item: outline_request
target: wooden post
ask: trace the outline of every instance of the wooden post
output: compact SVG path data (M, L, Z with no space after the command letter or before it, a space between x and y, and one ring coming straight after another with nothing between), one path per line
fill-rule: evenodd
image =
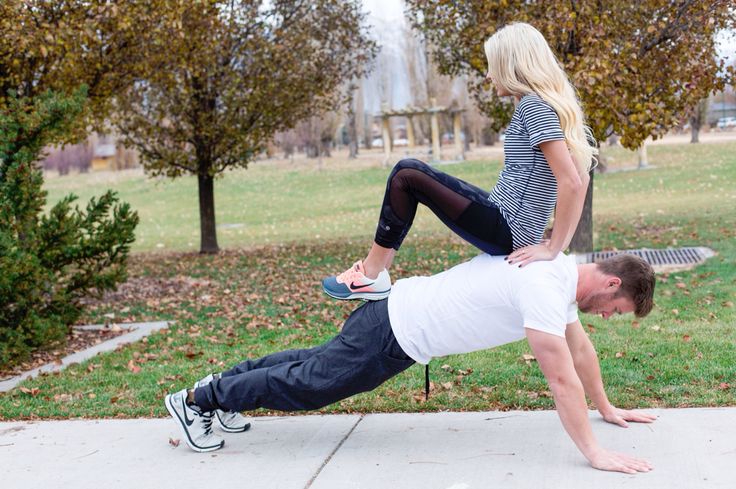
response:
M440 134L438 117L438 113L434 109L436 106L436 99L432 97L431 102L432 107L430 108L431 114L431 125L432 145L432 149L433 153L432 158L433 161L441 161L441 149Z
M455 144L456 152L458 160L465 160L464 145L462 139L461 117L462 111L454 111L453 114L453 125Z
M407 116L407 130L408 148L414 148L416 144L414 129L413 122L413 116L409 115L411 116Z
M384 162L384 166L388 166L390 160L392 143L391 136L390 123L389 116L384 115L382 118L382 136L385 158Z

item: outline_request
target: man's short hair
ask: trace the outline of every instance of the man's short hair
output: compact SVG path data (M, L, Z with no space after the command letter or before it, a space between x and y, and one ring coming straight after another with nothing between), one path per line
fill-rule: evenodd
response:
M600 271L607 275L615 276L621 279L621 285L616 297L625 296L634 303L635 308L634 312L637 317L643 317L649 314L653 307L653 296L656 282L653 269L649 263L635 255L623 253L596 263Z

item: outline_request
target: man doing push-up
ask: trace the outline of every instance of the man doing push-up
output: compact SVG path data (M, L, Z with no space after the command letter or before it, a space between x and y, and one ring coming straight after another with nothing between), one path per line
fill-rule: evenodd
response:
M656 417L641 412L618 409L609 403L602 383L597 355L579 320L577 311L608 317L631 312L643 317L652 310L655 281L651 266L635 256L623 254L598 263L577 265L573 258L560 253L554 260L535 262L523 267L511 265L502 257L483 254L436 275L398 280L387 299L362 304L348 317L339 334L325 344L308 349L282 351L254 360L247 360L220 374L211 374L196 383L194 388L167 395L164 403L192 449L203 452L220 449L225 441L211 430L214 417L226 432L246 431L250 426L239 412L262 408L287 411L316 409L376 387L416 363L427 364L431 358L486 349L526 338L550 387L561 422L574 443L594 468L629 473L650 471L652 466L646 461L607 450L597 443L588 420L586 393L606 421L623 426L630 422L652 422Z

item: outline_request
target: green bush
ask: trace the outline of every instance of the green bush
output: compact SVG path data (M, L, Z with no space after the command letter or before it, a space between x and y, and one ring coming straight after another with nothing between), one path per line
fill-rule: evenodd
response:
M70 195L60 201L45 216L46 192L42 189L43 175L38 163L42 150L49 144L62 141L77 122L84 109L86 94L84 88L69 97L49 92L32 100L17 97L11 92L0 107L0 366L24 359L33 350L66 337L69 327L81 313L80 299L87 295L100 295L126 279L126 260L139 218L126 203L119 203L116 194L110 191L88 203L84 211L74 205L77 196Z

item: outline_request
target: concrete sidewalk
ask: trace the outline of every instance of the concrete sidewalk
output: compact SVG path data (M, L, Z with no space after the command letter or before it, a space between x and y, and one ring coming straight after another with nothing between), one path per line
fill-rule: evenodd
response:
M480 488L589 489L627 488L665 489L736 488L736 408L651 410L660 417L653 425L635 425L626 430L606 423L591 411L594 432L605 447L649 459L655 466L653 473L630 475L602 472L591 469L564 432L555 412L509 412L343 415L254 418L251 431L240 434L224 434L227 443L222 450L208 454L194 453L182 442L177 448L169 444L169 438L181 438L172 419L47 421L0 423L0 485L5 489L38 488L108 489L119 488L246 488L283 489L415 488L462 489Z

